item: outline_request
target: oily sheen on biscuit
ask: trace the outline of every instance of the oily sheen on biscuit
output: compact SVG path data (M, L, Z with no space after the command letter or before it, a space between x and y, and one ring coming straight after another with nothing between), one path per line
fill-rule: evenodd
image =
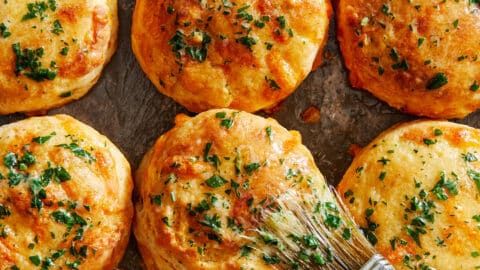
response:
M391 106L408 113L435 118L462 118L480 107L480 65L478 52L480 47L477 37L480 33L478 22L480 18L479 4L475 1L438 1L422 0L405 2L401 1L365 0L340 0L338 6L338 36L346 67L350 70L349 78L353 86L367 90Z
M128 244L133 208L131 197L133 183L129 164L120 151L106 138L90 127L66 115L31 118L0 127L0 269L114 269L120 261Z
M480 264L480 131L470 127L444 121L421 120L396 126L386 131L376 138L357 155L338 186L339 191L354 218L376 249L382 254L398 269L476 269Z
M8 114L18 112L35 112L42 111L65 104L84 96L97 81L105 64L109 61L116 48L118 23L117 14L117 0L95 0L91 1L55 0L34 1L26 0L0 1L0 114Z
M198 112L214 108L223 108L228 107L252 112L275 105L294 91L321 58L321 51L326 41L331 7L328 0L281 1L258 1L244 0L240 1L152 0L139 0L136 4L133 16L132 37L132 47L138 61L146 74L159 91L172 98L191 111Z
M316 199L313 208L320 209L327 204L329 208L324 211L334 211L335 199L330 192L309 151L301 143L300 133L293 131L288 131L272 119L267 119L247 113L226 109L205 111L192 119L182 114L177 116L175 127L160 137L155 144L146 154L136 174L136 182L138 189L134 230L140 252L148 269L275 269L289 267L297 263L292 259L286 261L270 252L278 247L280 237L263 233L265 224L261 214L278 208L275 197L292 191ZM296 225L288 216L281 216L274 222L277 226ZM300 204L307 204L298 197L291 198ZM339 218L335 218L338 222L335 226L341 232ZM316 261L320 264L324 258L318 255ZM316 241L310 234L305 239ZM296 233L302 237L300 228ZM311 244L316 248L320 244ZM302 247L308 252L308 247Z

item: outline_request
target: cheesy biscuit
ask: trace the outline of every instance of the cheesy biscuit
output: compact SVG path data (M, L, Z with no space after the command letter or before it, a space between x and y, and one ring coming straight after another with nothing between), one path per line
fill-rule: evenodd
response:
M476 269L480 263L480 131L464 125L442 121L421 120L396 126L382 133L360 152L354 159L338 187L340 193L355 219L376 249L398 269Z
M228 107L252 112L275 105L294 91L316 64L315 59L321 60L321 51L326 41L331 10L329 0L275 1L261 1L243 0L239 1L187 0L174 1L170 0L139 0L136 4L133 16L132 37L133 50L141 67L158 90L184 106L190 111L199 112L214 108Z
M0 114L8 114L18 112L42 112L48 109L62 105L84 96L97 81L105 65L110 59L116 49L118 21L117 16L117 0L72 1L46 0L39 1L27 0L0 1Z
M454 1L427 0L403 1L365 0L340 0L338 6L338 38L352 86L365 89L395 108L408 113L436 118L461 118L480 108L480 95L478 91L480 87L480 61L478 52L480 48L478 37L480 30L477 23L480 19L479 2L466 0Z
M0 127L0 269L114 269L120 261L128 243L133 212L131 197L133 186L129 164L120 151L106 138L88 126L66 115L32 118Z

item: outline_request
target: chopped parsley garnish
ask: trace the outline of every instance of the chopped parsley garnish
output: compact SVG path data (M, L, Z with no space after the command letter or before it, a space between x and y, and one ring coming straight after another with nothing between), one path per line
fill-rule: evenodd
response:
M446 200L448 199L448 195L446 194L444 189L447 189L451 195L458 195L457 182L452 180L448 179L447 178L444 171L441 172L441 173L439 182L433 187L432 191L435 196L440 200Z
M480 87L480 86L476 80L475 80L472 85L471 85L469 89L474 92L476 92Z
M218 232L221 228L221 222L218 215L215 213L213 216L207 215L204 216L204 220L199 221L199 223L200 225L208 227Z
M205 183L210 187L213 188L217 188L222 186L229 182L228 181L222 177L218 175L213 175L213 176L207 179Z
M41 262L41 260L39 256L37 255L33 256L30 256L29 259L35 266L39 266Z
M0 205L0 219L4 219L5 217L10 215L11 213L7 207L1 204Z
M252 247L247 245L244 245L240 247L240 251L241 257L247 257L253 249Z
M252 175L254 171L261 167L261 164L259 163L249 163L251 164L244 165L244 168L248 175Z
M239 38L236 39L236 43L237 42L243 45L249 49L254 45L257 44L257 40L254 38L247 35L248 36L243 36Z
M429 90L434 90L439 88L447 84L448 83L448 79L445 73L438 72L440 73L436 73L432 79L427 83L426 88Z
M286 22L284 17L282 16L279 17L278 18L277 16L276 21L279 22L280 26L281 29L285 29L286 27Z
M191 46L187 46L185 39L186 37L181 31L177 30L172 38L169 40L168 45L172 46L172 51L176 54L177 58L181 58L183 53L191 57L190 58L199 62L205 61L207 54L207 46L211 41L211 37L205 32L201 32L197 30L191 33L191 36L201 36L202 40L201 41L201 47Z
M12 33L8 31L7 27L4 23L0 23L0 35L2 38L6 38L10 36L11 34Z
M278 90L282 89L280 87L275 80L272 79L267 77L268 76L265 76L265 80L269 85L270 89L275 90L273 91Z
M53 24L54 26L52 30L50 31L53 33L57 35L59 35L59 34L64 32L63 28L59 20L55 20Z
M90 163L96 161L96 158L88 152L80 147L78 144L74 143L69 143L71 144L62 144L56 145L56 147L60 147L71 151L76 156L81 157L85 159Z
M11 46L16 56L15 67L15 73L17 77L22 73L27 77L38 82L41 82L47 80L52 80L56 77L58 72L55 70L56 66L51 64L51 69L45 68L41 68L42 64L39 59L44 55L44 48L31 49L27 48L21 49L20 43L16 43Z
M40 144L43 144L50 140L52 137L56 135L56 134L57 133L53 132L49 135L45 136L41 136L33 138L32 141L33 142Z
M221 122L221 126L222 126L228 129L231 128L234 122L233 119L229 118L225 119L224 118Z
M467 172L467 174L473 181L474 179L475 184L476 184L479 194L480 192L480 173L477 172L473 170L469 169Z
M264 253L262 257L265 263L268 264L276 264L280 263L280 258L276 255L270 255L266 253Z
M437 141L436 139L434 140L428 138L424 138L423 141L427 146L432 145L438 142Z
M473 162L478 161L478 158L473 154L469 152L465 153L467 154L461 154L462 159L467 162Z
M163 195L150 195L150 203L156 205L160 206L162 205L162 201Z
M63 210L60 210L53 212L50 214L51 216L56 222L64 224L67 226L67 232L70 232L74 225L79 225L80 227L88 225L87 224L87 223L82 217L75 213L70 213Z
M48 5L48 4L43 1L42 2L28 3L27 5L28 13L26 14L22 17L22 21L26 21L27 20L36 18L38 16L42 20L46 19L46 14L44 14L47 10L49 6Z

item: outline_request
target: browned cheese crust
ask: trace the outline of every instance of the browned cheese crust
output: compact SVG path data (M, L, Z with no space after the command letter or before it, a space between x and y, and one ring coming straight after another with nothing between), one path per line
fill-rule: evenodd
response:
M0 1L0 114L7 114L17 112L39 112L68 103L85 95L98 79L104 66L110 59L116 49L118 24L116 0L95 0L91 1L55 0L34 1L28 0Z
M347 171L338 188L355 219L381 254L391 261L397 269L477 269L480 265L480 160L480 131L463 125L442 121L429 121L423 120L400 125L384 132L361 151Z
M128 243L133 210L131 199L133 183L129 164L119 150L106 138L88 126L66 115L32 118L0 127L0 269L113 269L120 261Z
M136 205L136 217L134 223L134 232L147 269L275 269L284 267L267 251L275 239L271 238L270 242L259 236L260 220L258 215L271 206L274 197L287 191L295 190L305 194L316 194L320 202L335 201L330 192L310 153L301 143L300 133L293 131L287 131L275 121L246 113L226 109L209 111L192 118L182 115L177 116L175 127L159 138L151 150L145 156L136 174L139 199Z
M274 105L293 92L308 74L321 58L321 50L326 40L331 9L329 0L302 0L298 1L262 0L258 1L246 0L237 1L189 0L141 0L136 2L133 18L132 35L132 44L133 50L143 70L159 91L172 98L191 111L198 112L213 108L222 108L227 107L249 111L255 111Z
M367 90L391 106L408 113L437 118L462 118L480 107L480 96L477 91L480 86L480 61L479 56L480 14L479 5L468 0L453 1L429 0L404 1L368 0L340 0L338 7L338 37L346 66L350 71L350 81L353 86Z

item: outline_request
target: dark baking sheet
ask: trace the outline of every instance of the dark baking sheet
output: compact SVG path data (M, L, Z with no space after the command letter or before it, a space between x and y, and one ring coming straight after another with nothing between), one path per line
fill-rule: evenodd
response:
M396 123L416 118L405 114L391 108L364 91L353 89L348 85L347 72L344 68L335 35L335 18L333 18L330 29L329 40L324 52L324 64L310 75L294 94L287 98L275 113L269 115L263 111L258 114L265 116L270 116L278 120L285 128L299 130L303 136L303 142L311 151L318 165L330 184L337 184L352 159L347 150L351 144L365 145L382 131ZM131 163L132 169L136 169L143 155L159 136L173 126L174 116L179 113L188 113L185 109L157 91L144 74L137 63L131 50L130 33L132 12L136 1L118 0L120 25L118 49L99 81L87 96L78 101L57 109L51 110L49 114L66 113L90 125L111 139L122 151ZM141 269L141 259L132 236L128 249L120 267L124 269ZM312 105L320 109L321 119L316 123L307 123L302 120L301 113ZM458 122L480 127L480 111ZM25 118L24 114L17 114L6 116L0 116L0 124L4 124Z

